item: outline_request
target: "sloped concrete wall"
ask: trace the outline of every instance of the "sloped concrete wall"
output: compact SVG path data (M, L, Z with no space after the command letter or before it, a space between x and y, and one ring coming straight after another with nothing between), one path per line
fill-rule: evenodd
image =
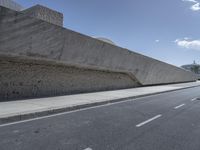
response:
M17 12L1 7L0 8L0 54L31 57L31 59L50 60L55 62L61 62L66 65L96 70L100 70L112 72L120 72L128 75L142 85L162 84L194 81L197 77L192 73L182 69L136 53L95 39L81 34L49 23L26 15L26 14ZM115 82L111 83L115 86ZM134 87L135 83L131 85ZM115 88L121 88L119 86ZM78 82L76 86L78 87ZM130 85L125 82L129 86Z

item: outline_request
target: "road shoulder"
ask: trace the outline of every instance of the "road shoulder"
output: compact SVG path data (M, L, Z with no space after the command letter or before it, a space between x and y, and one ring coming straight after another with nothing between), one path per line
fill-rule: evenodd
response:
M193 82L189 83L174 84L166 85L152 86L136 88L119 90L112 91L98 92L93 93L81 94L62 96L45 98L31 99L15 101L5 102L0 102L0 124L8 123L18 121L39 117L49 115L81 109L103 105L111 103L121 102L142 97L149 96L157 94L179 90L200 86L200 82Z

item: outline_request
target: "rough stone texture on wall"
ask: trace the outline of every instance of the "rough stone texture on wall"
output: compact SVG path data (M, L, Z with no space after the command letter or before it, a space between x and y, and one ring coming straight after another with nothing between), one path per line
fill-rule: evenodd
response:
M63 14L48 8L40 5L35 5L37 6L34 6L23 11L22 12L32 17L40 19L45 21L59 26L63 26Z
M96 91L117 89L124 88L129 88L133 87L138 86L137 82L132 79L131 77L126 74L122 73L118 73L79 68L68 66L42 62L36 61L27 61L18 59L17 61L10 58L5 59L5 56L4 59L0 59L0 101L10 100L24 98L30 98L51 96L55 96L60 95L77 93L86 92L92 92Z

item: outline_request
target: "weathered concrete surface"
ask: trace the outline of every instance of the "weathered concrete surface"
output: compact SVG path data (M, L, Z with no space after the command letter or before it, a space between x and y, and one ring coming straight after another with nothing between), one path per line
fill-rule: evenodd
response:
M24 60L20 58L10 58L4 56L4 58L0 58L0 87L2 87L0 90L0 101L16 99L23 98L30 98L51 96L77 93L86 92L91 92L105 90L109 90L125 88L129 88L138 86L137 81L134 81L131 77L126 74L117 72L110 72L100 71L88 69L74 67L61 64L56 64L52 62L45 62L29 60Z
M9 8L13 10L20 11L22 8L22 6L12 0L0 0L0 6L5 6L3 7Z
M63 14L48 8L40 5L35 5L37 6L34 6L23 11L22 12L32 17L40 19L45 21L59 26L63 26Z
M60 94L71 93L71 87L73 92L80 92L121 88L134 87L136 82L142 85L162 84L169 83L187 82L196 80L196 76L192 73L176 67L130 51L101 41L49 23L29 16L24 13L21 13L1 7L0 8L0 55L6 55L23 56L29 59L34 59L46 61L52 61L55 63L61 62L65 65L102 71L105 73L101 73L97 71L89 72L85 73L85 70L73 70L74 74L69 74L70 69L61 69L58 67L44 67L40 65L28 67L24 64L19 66L15 64L5 64L4 68L9 67L14 75L12 81L16 79L17 75L22 76L20 80L25 76L29 78L35 75L35 78L28 83L32 82L29 92L34 96L34 86L37 81L35 79L44 75L45 77L41 79L47 82L53 82L52 85L47 85L42 87L52 87L50 91L47 90L43 92L42 88L38 91L42 93L37 95L43 96L43 93L48 95L55 90L55 95ZM62 84L68 87L54 89L54 86L62 81L59 80L66 80ZM126 76L120 75L123 80L118 80L119 72L126 74ZM117 72L117 75L112 74L107 74L106 71L111 72ZM81 85L81 80L86 80L83 88ZM3 80L10 81L9 77L5 76ZM21 72L15 73L22 68L23 68ZM12 85L11 91L16 88ZM11 66L14 66L19 69L15 69ZM12 73L8 70L7 74ZM58 78L53 81L56 76ZM5 89L3 92L0 92L5 94ZM74 84L75 89L71 84ZM0 73L3 74L5 70ZM89 81L92 81L89 83L85 83ZM51 77L45 80L49 76Z

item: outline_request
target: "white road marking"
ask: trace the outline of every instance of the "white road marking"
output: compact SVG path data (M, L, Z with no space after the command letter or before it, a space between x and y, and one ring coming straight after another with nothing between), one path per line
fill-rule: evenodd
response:
M159 93L159 94L144 96L145 97L132 98L125 100L122 101L104 104L98 106L94 106L86 108L82 108L77 110L68 111L66 112L58 113L50 115L40 117L29 119L18 121L9 123L1 124L0 123L0 127L4 127L18 124L31 122L34 121L40 120L48 118L50 118L63 115L68 114L69 114L82 111L86 110L90 110L92 109L104 107L114 105L123 103L128 102L134 101L150 97L154 97L160 95L164 94L163 93Z
M179 105L173 108L176 109L177 109L182 107L186 104L183 104Z
M146 98L158 96L166 93L158 93L156 94L144 96L139 97L135 98L134 97L129 99L117 102L113 102L104 104L98 106L94 106L86 108L82 108L77 110L70 111L59 113L54 114L40 117L24 120L19 121L10 123L2 124L0 124L0 127L2 127L14 125L22 123L25 123L33 121L40 120L53 117L59 116L72 113L77 112L83 111L86 110L90 110L96 108L104 107L112 105L114 105L122 103L134 101Z
M156 116L145 121L137 125L136 126L136 127L140 127L152 121L161 117L163 115L160 114Z
M58 116L63 116L61 115L69 114L77 112L82 112L80 111L88 110L101 107L104 106L109 105L110 104L106 104L104 105L94 106L92 107L84 108L76 110L69 111L65 112L59 113L54 114L40 117L29 119L18 121L9 123L1 124L0 123L0 127L2 127L14 125L22 123L26 123L39 120L50 118Z
M92 150L92 149L88 147L89 148L83 149L86 150Z
M197 100L197 98L193 98L193 99L190 100L193 101Z

